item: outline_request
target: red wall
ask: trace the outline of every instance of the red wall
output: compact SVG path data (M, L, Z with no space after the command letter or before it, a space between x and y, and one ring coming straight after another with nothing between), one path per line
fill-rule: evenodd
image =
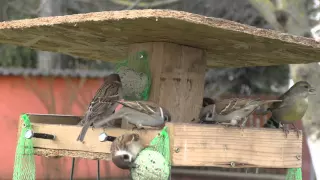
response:
M0 79L0 87L1 91L0 96L0 117L1 115L0 130L1 134L0 139L1 144L2 144L0 156L1 161L6 163L0 163L0 179L12 179L14 161L17 138L18 119L21 113L48 113L46 106L39 100L39 96L34 92L40 90L40 92L49 94L50 84L53 84L55 104L51 102L52 106L56 106L56 112L51 113L63 113L77 115L82 115L93 94L102 82L100 79L91 79L86 81L84 87L80 89L80 93L76 99L72 104L71 112L65 112L67 108L63 104L72 91L67 82L71 81L61 78L55 78L52 83L50 78L31 78L28 80L22 77L10 77L2 76ZM50 158L40 157L36 156L36 167L37 179L68 179L69 177L71 165L71 158ZM92 160L78 159L76 162L74 179L83 178L96 178L96 161ZM128 172L120 170L111 163L104 161L101 164L101 177L110 177L111 171L113 177L123 175L128 175ZM80 82L79 80L72 80L76 90ZM42 96L50 99L50 95L42 95ZM35 90L30 89L31 83ZM53 107L50 111L54 111Z
M0 163L0 179L12 179L15 152L17 137L18 120L21 113L50 113L65 114L82 115L96 90L103 81L99 79L90 79L86 80L83 87L79 86L83 83L78 79L50 78L33 77L31 78L0 76L0 114L1 118L0 125L0 133L1 131L0 141L2 145L0 156L1 161L6 163ZM36 157L36 165L37 179L69 179L71 164L71 158L54 158ZM92 160L78 159L75 166L75 174L74 179L84 178L87 179L96 177L96 161ZM101 177L111 177L128 176L128 171L124 171L119 169L112 164L102 160L100 169ZM310 159L306 144L303 144L303 179L308 179L310 171L309 163ZM71 104L68 100L73 94L77 94ZM51 87L53 87L53 102L50 93ZM46 105L42 102L50 102ZM302 127L300 122L298 127ZM263 125L261 121L260 126Z

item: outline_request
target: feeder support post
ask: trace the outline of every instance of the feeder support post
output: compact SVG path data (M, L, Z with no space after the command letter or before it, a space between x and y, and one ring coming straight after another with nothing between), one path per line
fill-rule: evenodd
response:
M133 44L129 46L129 56L140 51L146 51L148 56L152 80L151 90L149 100L156 102L168 109L171 114L171 118L173 122L190 122L193 118L197 118L201 108L204 91L204 80L206 67L205 54L204 50L181 45L164 42L150 42L148 43L143 43Z

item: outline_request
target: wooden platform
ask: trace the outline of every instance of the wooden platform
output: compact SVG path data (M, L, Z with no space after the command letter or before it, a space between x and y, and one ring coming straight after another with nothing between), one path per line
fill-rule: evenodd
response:
M4 22L0 23L0 43L11 44L30 47L36 49L62 53L97 60L113 61L125 59L128 51L128 46L133 43L150 42L169 42L206 50L206 62L209 67L227 67L262 66L285 64L304 63L317 62L320 58L319 43L311 39L284 34L269 30L259 29L227 20L206 17L199 15L183 12L167 10L131 10L129 11L114 11L41 18Z
M238 128L226 128L221 126L179 123L168 123L169 130L171 141L172 162L174 166L210 166L236 168L251 167L286 168L301 167L302 145L302 137L298 138L294 132L291 132L286 139L282 130L262 129L247 129L241 130ZM73 116L45 115L30 114L29 117L32 124L32 128L34 132L52 134L58 137L54 140L50 140L33 138L36 155L51 157L56 157L63 156L94 159L110 160L110 156L109 151L111 142L99 142L98 137L100 133L105 132L112 136L118 136L127 131L122 129L89 129L84 143L75 141L82 127L75 125L81 118ZM158 131L147 131L141 130L139 132L145 142L148 142L158 134Z

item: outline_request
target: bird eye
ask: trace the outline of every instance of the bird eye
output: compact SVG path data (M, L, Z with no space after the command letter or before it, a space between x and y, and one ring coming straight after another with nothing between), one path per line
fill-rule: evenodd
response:
M303 87L308 88L308 86L306 85Z
M127 155L123 155L123 159L126 160L130 159L129 158L129 156Z

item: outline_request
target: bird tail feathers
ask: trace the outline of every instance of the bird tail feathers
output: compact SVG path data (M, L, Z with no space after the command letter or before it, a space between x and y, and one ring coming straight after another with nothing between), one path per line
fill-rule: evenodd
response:
M280 123L278 122L271 116L263 126L265 128L280 128Z
M89 121L90 122L87 121L83 126L81 131L77 139L77 141L79 141L83 142L85 136L89 127L90 127L91 122Z

